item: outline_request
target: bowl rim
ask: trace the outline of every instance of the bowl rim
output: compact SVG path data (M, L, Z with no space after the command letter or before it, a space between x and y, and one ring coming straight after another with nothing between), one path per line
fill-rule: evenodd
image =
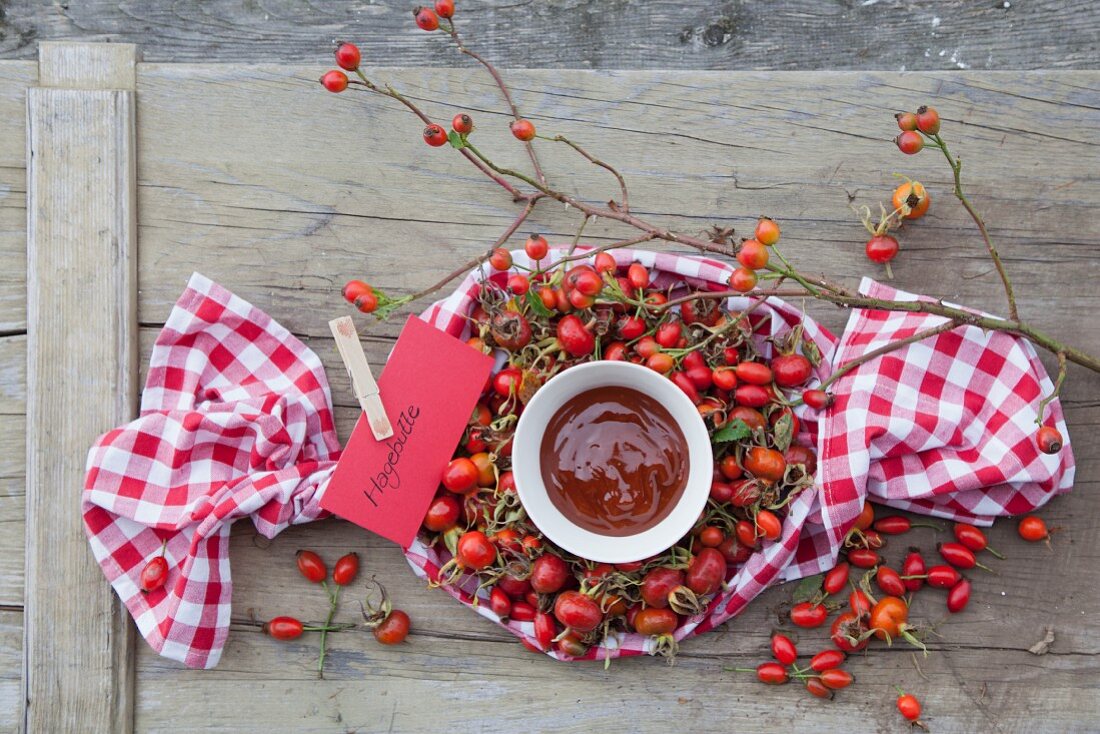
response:
M572 366L547 381L526 405L515 430L512 468L518 496L530 520L549 540L570 553L594 562L621 563L642 560L667 550L688 533L705 507L713 474L713 451L706 427L692 400L667 377L644 366L618 361L595 361ZM683 434L688 447L688 480L680 499L660 522L643 532L625 536L605 536L585 529L568 520L551 502L541 478L540 451L546 423L566 400L584 391L610 385L639 389L658 400L670 413Z

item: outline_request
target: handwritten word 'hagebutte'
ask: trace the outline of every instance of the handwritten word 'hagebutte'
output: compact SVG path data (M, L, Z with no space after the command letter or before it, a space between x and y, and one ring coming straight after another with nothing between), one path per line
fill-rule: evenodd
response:
M371 478L369 487L363 490L365 497L377 508L376 494L384 494L386 489L398 489L401 485L400 475L398 471L398 465L406 444L413 432L416 420L420 413L420 408L415 405L411 405L400 413L394 425L394 436L384 442L389 448L383 469Z

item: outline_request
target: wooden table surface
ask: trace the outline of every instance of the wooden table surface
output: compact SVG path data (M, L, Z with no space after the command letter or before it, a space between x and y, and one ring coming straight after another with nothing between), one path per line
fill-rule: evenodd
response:
M915 615L939 624L926 660L904 647L878 648L850 664L860 684L828 704L791 687L768 688L722 669L761 662L788 588L773 588L720 630L685 643L674 668L647 657L599 664L563 664L526 652L511 636L414 579L397 549L344 522L332 520L292 529L268 544L244 521L233 532L234 612L229 645L217 669L197 672L156 656L139 638L134 653L133 721L143 731L437 731L442 727L479 731L699 730L770 731L781 729L906 731L893 706L895 683L921 696L933 732L1100 730L1100 511L1093 495L1100 483L1100 376L1072 369L1063 397L1078 463L1076 490L1042 511L1049 524L1061 527L1051 549L1019 542L1009 521L992 529L993 544L1011 557L992 575L976 576L974 598L966 613L947 619L934 592L918 599ZM935 199L930 214L905 232L896 285L1000 313L1004 299L977 236L949 194L947 168L932 154L903 159L892 146L892 111L934 101L943 116L946 134L965 161L971 198L984 213L1017 284L1021 312L1038 327L1100 353L1100 234L1097 165L1100 142L1100 72L604 72L510 71L520 105L543 130L565 133L619 166L630 182L635 212L693 233L715 222L745 231L761 212L781 219L787 255L849 283L872 269L861 254L864 235L848 205L873 204L894 188L896 170L925 181ZM314 84L322 65L144 63L137 66L138 308L141 364L190 272L199 270L259 306L304 339L325 360L343 439L358 413L326 328L327 319L345 312L338 289L347 278L364 276L386 291L410 292L482 250L515 215L511 202L448 149L428 149L405 114L385 101L323 94ZM25 91L39 82L34 61L0 61L0 253L6 266L0 274L0 729L22 722L21 644L24 608L24 538L41 530L25 523L27 374ZM415 621L410 643L389 650L362 634L335 635L325 681L316 678L314 639L279 644L260 634L258 621L280 614L321 618L325 601L293 569L293 552L307 546L331 557L355 549ZM464 68L379 71L443 118L457 105L476 115L482 148L505 164L524 165L519 148L508 137L497 94L482 76ZM547 150L549 176L594 202L613 195L605 172ZM573 212L545 205L530 225L559 240L570 237L580 220ZM370 327L367 356L380 365L397 331L388 322ZM838 332L844 312L809 303L810 313ZM591 225L585 239L604 243L623 230ZM1026 651L1051 629L1055 641L1042 657ZM824 636L802 632L806 650ZM913 538L931 550L931 530ZM85 544L77 525L70 542Z
M916 3L905 0L732 0L697 2L678 0L543 0L531 3L502 3L497 0L458 0L461 31L495 63L508 68L681 69L823 69L910 70L1095 69L1100 55L1100 5L1092 0L944 0ZM0 58L35 59L39 40L70 40L137 43L148 61L286 61L315 63L320 45L341 38L361 44L365 57L393 66L440 66L443 39L429 43L411 21L412 0L359 0L227 2L204 0L78 1L0 0Z

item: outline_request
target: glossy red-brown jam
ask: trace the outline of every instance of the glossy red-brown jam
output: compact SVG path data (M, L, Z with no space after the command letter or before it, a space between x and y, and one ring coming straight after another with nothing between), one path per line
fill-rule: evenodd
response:
M583 392L566 401L550 420L540 446L541 475L550 500L559 511L575 524L597 534L619 537L637 534L654 527L669 514L684 491L688 476L688 447L683 433L668 410L652 397L634 389L617 386L605 386Z

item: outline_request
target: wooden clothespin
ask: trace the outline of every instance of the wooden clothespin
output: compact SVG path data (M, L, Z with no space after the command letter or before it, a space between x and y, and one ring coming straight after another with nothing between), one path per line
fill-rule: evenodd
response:
M349 315L329 321L329 325L341 357L351 380L354 393L367 417L369 426L376 440L382 440L393 436L393 428L386 414L380 398L378 386L372 374L352 319Z

